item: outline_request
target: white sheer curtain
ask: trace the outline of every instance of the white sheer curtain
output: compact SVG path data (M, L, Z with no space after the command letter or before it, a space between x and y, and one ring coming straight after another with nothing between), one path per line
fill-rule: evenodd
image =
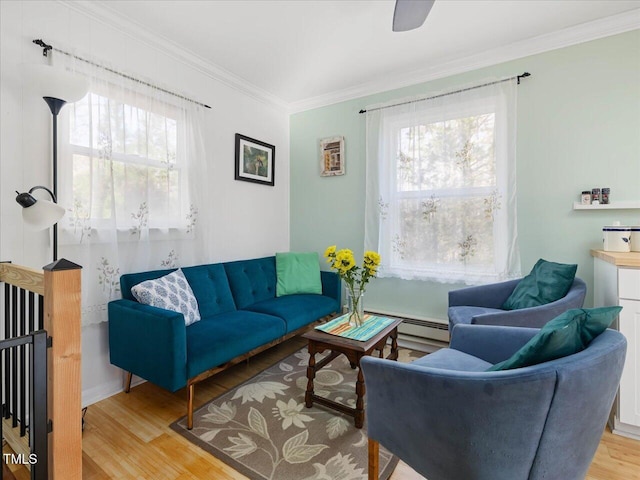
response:
M367 107L366 147L367 165L365 231L365 250L376 250L383 256L379 276L430 280L442 282L486 283L520 276L520 261L517 241L515 163L516 127L516 83L514 79L422 101L405 100L406 104L371 110L385 105Z
M59 203L67 208L67 213L60 223L60 256L82 265L82 299L83 325L99 323L107 320L106 303L121 296L119 278L123 273L192 265L207 261L210 227L201 213L210 206L207 196L207 167L203 141L204 109L196 104L80 61L62 58L66 67L90 79L90 92L85 98L64 108L60 119Z

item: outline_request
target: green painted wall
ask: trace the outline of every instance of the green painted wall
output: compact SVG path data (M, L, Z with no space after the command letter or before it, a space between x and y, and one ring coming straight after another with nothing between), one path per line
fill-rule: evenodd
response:
M593 263L588 250L601 247L601 227L615 220L630 224L640 224L640 210L594 211L573 211L571 207L583 189L594 187L610 187L612 200L640 200L640 29L627 33L520 59L467 73L295 114L290 118L291 198L291 251L323 251L328 245L337 244L339 248L351 248L361 259L364 239L365 159L365 117L357 112L369 104L440 91L451 91L462 85L481 83L487 79L507 77L527 71L533 74L518 87L517 190L518 204L518 229L523 273L528 272L538 258L580 265L577 274L589 284L586 306L592 305ZM368 287L365 299L367 308L446 320L447 291L462 286L393 279L374 279ZM346 176L320 178L319 139L336 135L344 135L346 150Z

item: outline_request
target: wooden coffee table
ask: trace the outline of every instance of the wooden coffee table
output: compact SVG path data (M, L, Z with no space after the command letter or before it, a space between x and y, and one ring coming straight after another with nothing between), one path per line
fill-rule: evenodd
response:
M308 340L309 364L307 368L307 387L305 395L305 404L307 408L311 408L314 401L320 404L354 417L356 428L362 428L364 421L364 400L365 388L364 379L360 366L360 359L364 356L371 355L375 350L379 351L379 357L383 359L383 350L389 337L391 340L391 352L387 358L391 360L397 360L398 354L397 338L399 326L403 320L394 320L392 323L368 340L364 341L353 340L313 329L302 335ZM350 363L352 368L358 368L356 387L356 407L352 408L321 396L314 394L314 381L315 373L341 354L345 354ZM330 349L331 353L316 364L315 355L323 352Z

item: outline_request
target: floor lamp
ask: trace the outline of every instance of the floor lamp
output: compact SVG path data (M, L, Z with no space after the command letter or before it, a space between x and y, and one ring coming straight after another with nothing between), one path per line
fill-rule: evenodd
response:
M73 103L83 98L89 90L89 85L86 79L61 68L54 67L46 64L34 64L26 66L25 73L27 83L31 84L48 105L52 115L52 191L45 187L39 186L34 187L27 193L18 193L16 200L23 208L23 218L26 224L36 229L43 229L53 225L53 261L57 260L57 249L58 245L57 224L64 214L64 208L56 205L58 192L57 191L58 176L57 155L58 146L57 122L59 112L66 103ZM50 195L53 203L43 200L37 200L30 193L39 189L47 191Z

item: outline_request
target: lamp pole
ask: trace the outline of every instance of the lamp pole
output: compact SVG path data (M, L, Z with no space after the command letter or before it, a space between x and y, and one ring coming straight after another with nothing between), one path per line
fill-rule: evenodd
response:
M71 72L64 68L58 68L42 63L25 65L25 71L28 75L27 81L31 84L48 105L52 115L52 144L53 148L52 155L52 187L53 193L52 198L57 198L58 194L58 114L66 103L72 103L84 97L88 91L89 85L86 78ZM53 225L53 258L56 262L58 258L58 231L56 223L64 214L64 209L60 207L63 215L58 216L59 211L53 216L58 218ZM45 54L53 48L38 40L33 42L45 48ZM27 215L34 224L38 224L37 216L34 211ZM35 211L42 212L42 206ZM26 213L23 209L23 218ZM53 224L49 223L47 228Z
M57 149L58 151L57 142L57 121L59 112L67 102L64 100L52 97L45 96L43 98L49 107L53 118L53 156L52 160L53 168L53 194L54 198L57 198ZM57 223L53 225L53 261L57 261L58 247L58 234Z

